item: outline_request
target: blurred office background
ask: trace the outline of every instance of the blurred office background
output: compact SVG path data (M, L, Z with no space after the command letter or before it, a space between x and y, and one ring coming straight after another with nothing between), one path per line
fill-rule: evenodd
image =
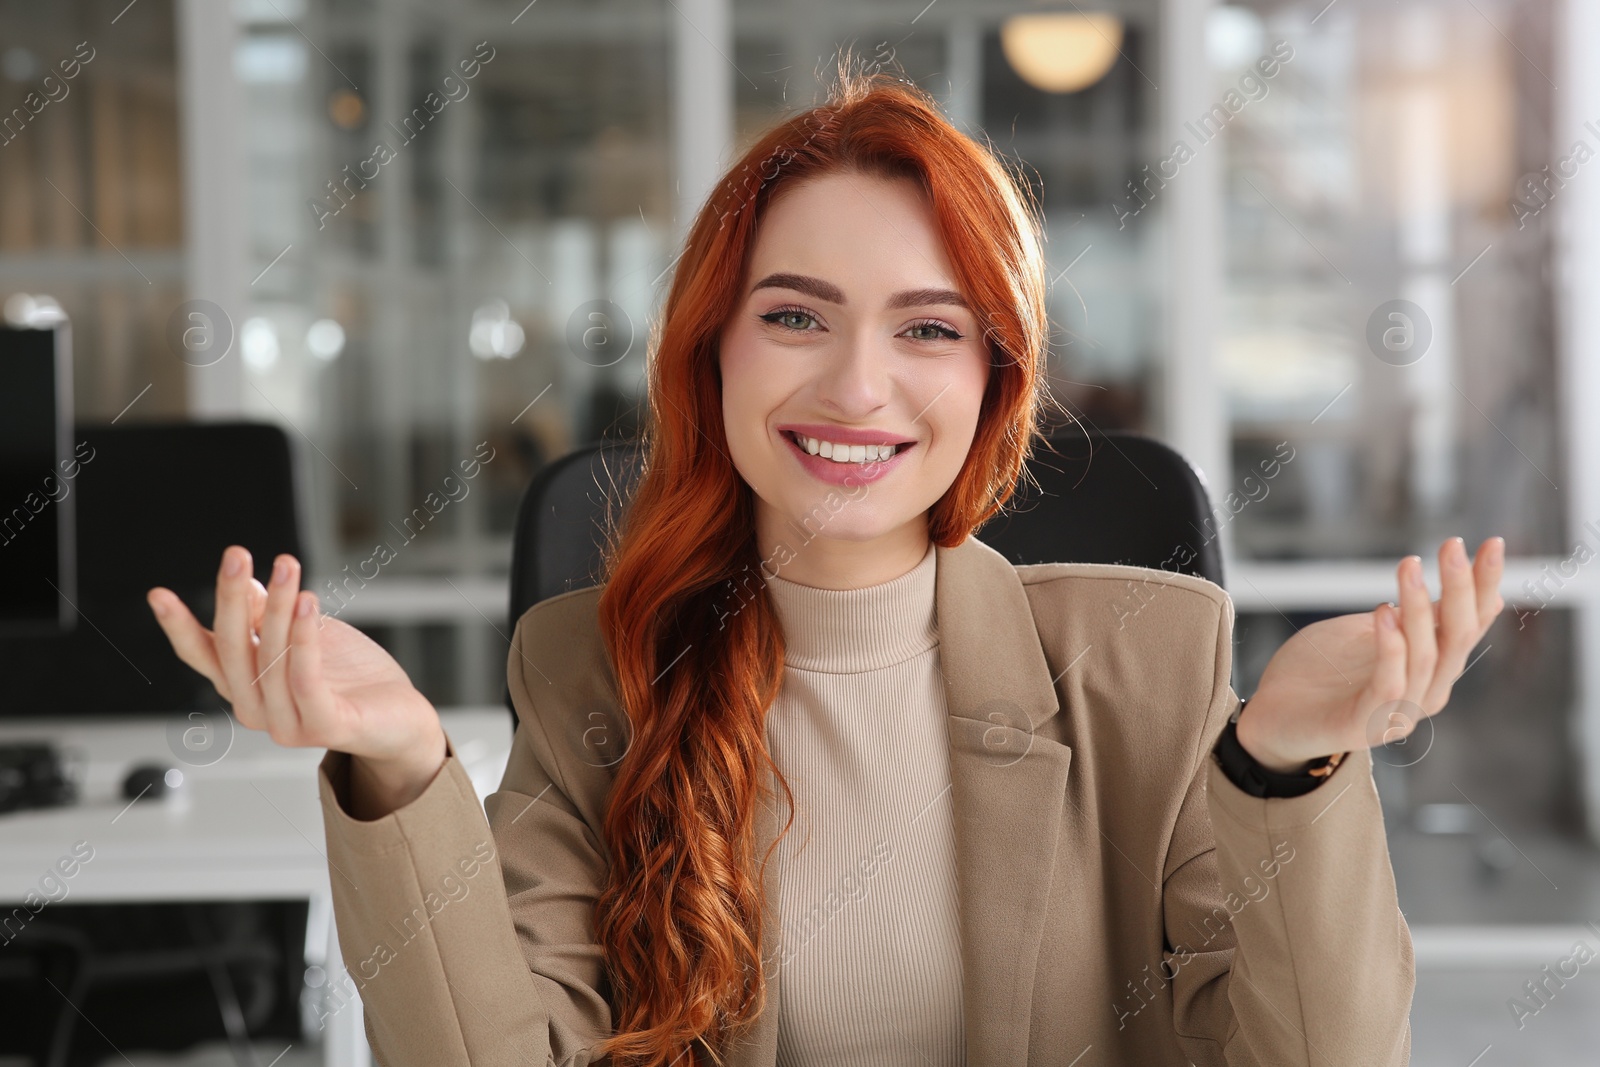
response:
M1208 479L1238 618L1236 686L1246 696L1270 654L1299 624L1394 598L1394 563L1416 551L1434 576L1441 539L1506 537L1508 610L1485 639L1444 715L1377 757L1394 867L1418 954L1414 1064L1594 1063L1600 980L1584 971L1540 1003L1522 985L1584 941L1599 951L1600 728L1600 429L1600 163L1600 12L1587 0L1084 0L432 0L0 0L0 114L9 115L67 58L82 61L68 93L0 132L0 295L14 324L63 314L72 324L76 415L82 421L251 418L282 425L294 443L312 588L337 579L484 442L494 452L478 479L342 613L389 647L436 705L474 707L499 702L507 652L506 587L515 507L532 473L579 443L636 433L649 330L687 220L732 154L785 111L813 102L841 46L931 89L957 122L1027 168L1045 211L1054 331L1051 386L1086 426L1151 433L1185 452ZM171 338L194 300L205 301L233 348L216 362L180 359Z

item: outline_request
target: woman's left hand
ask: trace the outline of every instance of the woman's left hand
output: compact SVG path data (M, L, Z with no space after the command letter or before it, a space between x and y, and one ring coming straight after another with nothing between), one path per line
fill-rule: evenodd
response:
M1303 627L1275 653L1237 723L1239 744L1260 763L1274 771L1291 774L1315 758L1392 742L1409 735L1419 722L1443 709L1470 653L1505 605L1497 590L1504 566L1504 538L1487 538L1469 563L1461 537L1444 541L1439 551L1442 600L1430 601L1419 556L1407 556L1396 568L1400 590L1398 611L1387 602L1374 611L1331 618Z

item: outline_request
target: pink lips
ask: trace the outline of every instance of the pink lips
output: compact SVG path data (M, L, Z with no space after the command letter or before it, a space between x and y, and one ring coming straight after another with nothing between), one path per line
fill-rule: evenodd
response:
M786 429L779 433L803 467L819 480L836 485L866 484L879 480L896 468L907 453L916 447L914 443L902 447L888 460L861 463L841 462L819 455L812 455L799 445L793 433ZM839 439L839 430L834 430L835 437L824 438L842 443L858 443ZM881 442L887 438L880 436L873 441ZM819 433L806 434L821 437ZM860 443L874 443L869 440Z
M875 428L857 429L821 424L784 424L776 428L781 433L797 433L805 436L837 443L850 444L901 444L914 442L915 438L906 438L892 432Z

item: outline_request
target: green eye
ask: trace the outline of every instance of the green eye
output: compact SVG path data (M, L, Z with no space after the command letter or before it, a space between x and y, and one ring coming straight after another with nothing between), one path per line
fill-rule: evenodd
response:
M809 328L815 321L814 317L807 312L797 309L788 308L776 310L760 316L763 321L797 331L803 331Z
M904 332L913 339L923 341L958 340L962 337L959 332L933 320L914 324Z

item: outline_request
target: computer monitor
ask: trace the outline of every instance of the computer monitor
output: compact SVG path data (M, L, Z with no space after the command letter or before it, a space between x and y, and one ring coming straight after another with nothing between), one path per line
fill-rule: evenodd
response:
M176 656L144 597L157 584L173 590L206 626L213 624L217 573L225 547L242 544L253 556L256 578L265 584L277 554L294 554L315 574L299 538L294 455L287 432L280 425L234 421L137 420L131 415L114 423L78 420L72 436L86 451L70 499L77 501L77 624L72 631L0 637L0 720L186 713L225 706L210 683Z
M82 460L74 450L70 328L64 321L40 328L0 326L0 633L13 635L65 631L75 627L76 572L74 480Z

